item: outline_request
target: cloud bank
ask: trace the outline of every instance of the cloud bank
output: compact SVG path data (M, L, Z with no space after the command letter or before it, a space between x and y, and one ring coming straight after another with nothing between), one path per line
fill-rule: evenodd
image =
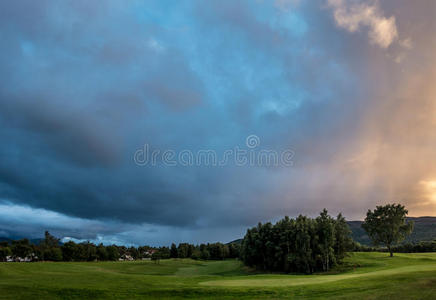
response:
M68 1L60 3L21 0L0 2L0 142L0 198L3 202L0 225L3 235L40 237L47 228L62 237L124 243L149 244L167 243L179 239L195 242L226 241L240 237L248 226L289 215L305 214L316 215L324 206L333 214L342 211L348 219L359 219L374 205L393 201L405 203L412 215L436 214L432 182L436 181L435 148L435 52L436 48L435 1L407 1L212 1L205 5L202 1L178 2L154 1ZM293 150L295 154L293 167L237 166L166 166L161 161L155 166L137 166L133 160L133 154L147 143L152 149L177 151L209 149L222 153L237 146L244 149L246 137L253 134L261 138L258 149Z

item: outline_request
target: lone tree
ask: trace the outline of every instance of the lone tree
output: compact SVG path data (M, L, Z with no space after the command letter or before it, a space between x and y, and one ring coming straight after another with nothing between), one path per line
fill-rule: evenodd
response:
M159 264L162 257L162 253L158 250L159 251L156 251L152 254L151 259L153 261L157 264Z
M406 223L406 216L409 212L400 204L388 204L384 206L377 206L374 211L368 210L366 218L362 226L372 240L375 245L384 244L390 253L391 258L393 255L392 246L400 242L405 239L405 237L411 233L413 229L413 221Z

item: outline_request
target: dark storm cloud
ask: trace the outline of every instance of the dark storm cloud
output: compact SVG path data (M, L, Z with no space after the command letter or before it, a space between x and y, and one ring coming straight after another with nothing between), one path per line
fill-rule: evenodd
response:
M404 199L418 213L435 205L420 198L424 192L422 182L431 182L436 175L428 164L417 164L415 170L406 174L397 168L418 153L427 161L431 161L432 137L431 99L420 94L434 95L427 78L435 78L430 66L434 65L434 22L431 13L432 2L423 2L412 10L411 4L397 5L395 1L371 2L377 13L369 19L361 20L357 9L349 10L349 1L214 1L209 3L176 1L123 2L117 1L1 1L0 6L0 141L0 199L7 199L8 214L0 215L0 225L6 233L16 235L25 222L14 218L14 213L27 212L36 229L51 228L61 235L82 239L104 237L124 243L139 243L146 238L161 242L181 237L191 241L240 236L246 226L288 214L315 214L325 206L335 213L342 209L351 218L361 217L368 207L382 201ZM134 152L147 144L154 149L192 150L213 149L219 154L236 146L245 147L245 137L251 134L259 135L262 149L294 149L295 165L290 168L239 167L232 164L222 167L138 166L133 161ZM72 228L42 222L38 214L58 217ZM405 137L397 129L406 132L412 123L416 135L409 145L400 144ZM383 26L374 37L377 25L392 18L387 30ZM417 122L407 111L423 117ZM84 232L87 225L92 227L89 235ZM391 152L402 153L393 159Z
M69 111L65 111L65 107L55 107L47 99L51 98L44 95L27 95L28 98L32 98L38 104L29 109L28 103L23 103L14 96L9 98L5 95L0 108L1 120L4 127L14 126L14 128L28 133L30 138L34 138L41 141L41 152L52 152L49 154L68 160L77 165L92 166L96 165L107 166L117 163L117 147L109 142L110 138L108 134L87 116L76 112ZM35 153L28 153L32 155Z

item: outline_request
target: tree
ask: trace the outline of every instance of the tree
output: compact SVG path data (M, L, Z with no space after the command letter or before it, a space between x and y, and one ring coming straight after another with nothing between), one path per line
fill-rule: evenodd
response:
M83 261L95 261L98 259L97 250L96 246L88 241L89 242L84 242L79 244L80 253L79 255Z
M160 258L162 259L166 259L170 258L170 248L168 247L163 246L158 248L158 252L160 253Z
M72 241L69 241L63 245L61 247L63 259L65 261L72 261L77 260L78 252L79 252L78 245Z
M62 251L60 247L60 240L52 235L47 231L45 231L45 237L44 239L39 246L40 254L42 259L52 261L58 261L62 260Z
M11 249L14 256L23 258L27 256L32 252L32 248L30 244L28 239L24 239L20 240L12 241L12 245Z
M335 223L334 219L329 216L327 210L325 208L316 219L317 227L318 249L320 253L320 259L323 271L328 271L330 266L335 264L336 262L334 250L335 244Z
M6 259L7 257L12 255L12 252L9 246L0 246L0 261L6 261Z
M158 264L159 264L161 259L166 258L165 255L166 257L165 249L163 250L161 249L165 247L163 247L153 253L151 257L151 260Z
M314 243L316 237L314 227L315 221L305 216L300 215L295 221L293 231L293 240L291 240L292 246L291 253L288 254L288 258L289 266L290 270L309 274L313 272L315 267L314 262L315 251L318 244Z
M106 248L108 260L110 260L114 261L119 259L120 255L118 248L114 245L110 245L112 246L107 246Z
M103 261L108 259L108 254L105 246L101 243L97 246L97 252L98 260Z
M191 249L191 245L187 243L180 243L177 250L178 256L180 258L189 258L192 253Z
M192 259L197 260L201 258L201 251L198 249L194 249L194 250L191 256Z
M170 253L170 257L173 258L177 258L178 256L178 252L177 247L173 242L171 245Z
M134 247L130 247L128 250L128 252L132 257L132 258L136 260L137 259L138 259L140 255L138 249Z
M204 260L209 260L210 258L210 253L206 244L201 244L200 247L200 251L201 253L200 258Z
M62 252L61 248L57 247L51 247L53 248L48 248L44 250L43 254L44 258L44 260L55 261L60 261L63 259Z
M350 236L351 232L351 231L345 219L342 215L341 213L337 216L335 224L335 244L334 248L335 256L340 260L344 258L346 254L346 252L352 249L353 247L353 241Z
M59 247L59 242L60 240L52 235L47 231L45 231L45 237L41 244L41 246L44 246L48 248Z
M229 257L231 258L235 258L239 257L240 253L240 245L235 243L231 243L228 245L229 253Z
M405 239L405 237L411 233L413 229L413 222L406 223L406 216L408 212L402 204L388 204L384 206L377 206L374 211L368 210L365 220L362 226L375 245L384 244L387 248L392 258L393 254L392 246L400 242Z

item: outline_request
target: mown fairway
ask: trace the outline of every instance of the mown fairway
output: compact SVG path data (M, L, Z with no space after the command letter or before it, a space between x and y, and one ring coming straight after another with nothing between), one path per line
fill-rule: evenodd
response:
M38 263L0 263L0 299L30 299L41 298L45 299L60 298L64 299L103 298L125 299L138 298L172 298L249 299L305 298L334 299L436 299L436 253L408 254L396 254L394 258L389 258L386 253L353 253L346 260L345 265L329 274L303 275L261 274L250 271L235 260L208 262L188 260L164 260L157 264L149 261L123 262L54 263L50 262Z

